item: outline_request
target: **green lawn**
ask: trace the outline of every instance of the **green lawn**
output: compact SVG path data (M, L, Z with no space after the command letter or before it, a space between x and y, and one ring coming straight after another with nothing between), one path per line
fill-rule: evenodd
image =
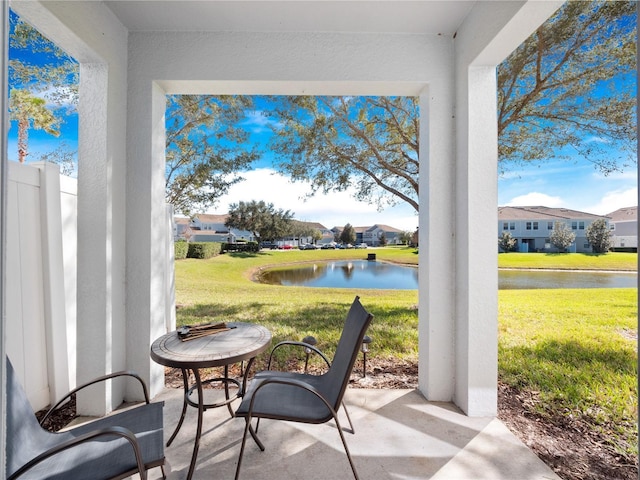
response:
M621 452L637 456L637 356L635 339L637 324L637 289L556 289L549 290L515 290L499 292L499 374L501 381L527 391L538 400L534 408L544 415L578 415L606 433L611 443ZM418 296L416 291L311 288L264 285L250 280L260 268L288 263L364 257L375 251L377 259L416 264L419 257L414 249L396 247L364 250L264 251L257 254L222 255L208 260L183 260L176 262L176 292L178 308L178 324L199 323L207 321L245 321L262 323L272 331L275 342L285 339L300 339L306 335L314 335L319 341L319 348L331 354L339 335L347 308L356 294L361 296L363 305L375 315L368 333L373 339L371 356L417 361L417 308ZM498 256L499 267L622 270L636 270L637 255L622 253L602 255L565 254L559 255L509 253Z
M604 254L584 254L580 253L566 254L524 253L512 253L502 253L498 255L498 262L499 268L531 268L554 269L599 270L624 270L637 271L637 253L623 253L619 252Z

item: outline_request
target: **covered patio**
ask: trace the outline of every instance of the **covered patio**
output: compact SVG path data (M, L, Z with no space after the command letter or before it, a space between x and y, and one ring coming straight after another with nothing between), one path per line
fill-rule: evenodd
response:
M73 345L59 346L63 352L73 351L75 362L59 361L55 368L67 368L71 385L115 370L134 369L149 383L151 395L168 401L166 423L170 429L175 392L165 390L163 369L149 358L149 345L173 327L171 296L169 242L164 219L165 106L167 94L267 95L412 95L420 98L420 184L419 391L349 391L359 434L349 438L363 478L511 478L554 478L495 418L497 410L497 255L474 253L495 251L497 180L496 66L563 3L559 1L269 1L89 1L11 0L10 7L80 62L77 270L76 304L71 315L78 319ZM314 431L296 427L295 434L277 427L264 435L277 435L272 453L247 452L247 478L281 477L284 469L297 479L298 461L322 478L343 478L346 474L339 449L315 439ZM220 419L220 432L205 432L197 475L227 477L233 467L239 422ZM100 415L115 409L123 400L136 400L134 392L99 389L78 399L78 408L83 414ZM190 456L179 453L184 441L166 451L175 471L180 472ZM4 296L0 363L6 358ZM259 467L264 460L280 463L279 470ZM297 441L279 444L277 434ZM336 468L335 475L326 476L326 468ZM210 429L216 420L206 419Z
M468 417L449 402L428 402L417 390L407 389L382 390L349 388L345 398L356 431L355 435L344 433L361 479L514 480L552 480L560 478L519 440L497 419L490 417ZM267 449L262 453L251 440L245 452L241 478L259 480L289 478L351 480L353 476L334 424L311 425L263 420L260 427L260 437ZM231 419L225 407L205 411L204 428L194 478L234 478L244 423L243 419ZM168 480L185 478L192 453L196 414L191 410L176 440L165 452L171 468ZM166 389L155 399L165 401L165 438L170 435L179 417L182 403L181 389ZM215 390L206 396L212 401L222 399L222 390ZM149 479L161 478L160 470L150 471ZM340 422L346 424L344 412L339 412Z

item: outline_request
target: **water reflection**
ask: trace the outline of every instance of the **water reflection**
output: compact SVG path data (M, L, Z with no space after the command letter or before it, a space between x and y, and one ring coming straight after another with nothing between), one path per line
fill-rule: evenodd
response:
M352 260L310 264L306 264L289 268L265 271L260 275L260 282L286 286L299 286L345 288L389 289L405 289L414 290L418 288L418 268L403 266L378 261ZM633 272L588 272L499 270L499 289L537 289L560 288L637 288L637 274Z
M418 281L418 269L414 267L406 267L382 262L362 260L355 260L351 261L339 261L298 266L287 269L271 270L261 273L260 282L286 286L300 286L346 288L400 289L417 289Z

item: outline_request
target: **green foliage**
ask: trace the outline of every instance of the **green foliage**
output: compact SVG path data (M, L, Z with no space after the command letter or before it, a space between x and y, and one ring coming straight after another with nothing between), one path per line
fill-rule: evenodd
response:
M515 250L517 245L517 239L512 236L510 232L502 232L502 233L498 240L498 244L500 249L504 252L510 252Z
M310 196L319 191L343 191L350 187L356 188L356 199L382 206L402 201L408 203L418 210L418 188L419 116L417 99L412 97L348 97L297 96L293 97L278 97L267 114L273 117L275 134L270 148L278 155L279 169L296 180L308 181L312 185Z
M607 253L612 246L613 242L611 232L607 225L606 221L603 219L597 219L588 226L585 233L594 253Z
M384 232L381 233L379 240L379 245L382 246L386 246L387 244L387 240L386 236Z
M566 2L551 19L546 22L498 67L498 123L500 167L505 171L509 162L515 164L561 157L568 147L595 165L605 173L621 169L636 162L636 3L631 1L576 1Z
M575 240L576 235L566 223L562 222L555 222L554 227L550 235L550 240L551 244L555 246L560 252L565 252L566 250Z
M208 259L213 257L217 255L221 252L221 248L222 244L217 242L195 242L191 243L188 243L188 249L187 258L202 259Z
M347 223L340 234L339 238L342 243L349 244L353 244L356 239L356 233L354 229L349 222Z
M257 157L257 152L246 147L249 140L249 132L240 126L245 117L245 111L251 108L252 100L249 96L176 95L167 97L166 126L166 156L165 179L166 201L173 205L176 212L189 216L196 211L203 211L215 204L217 199L226 194L231 186L243 179L238 173L248 168Z
M30 25L11 12L12 24L16 25L11 31L9 39L11 48L19 53L9 61L9 79L11 85L20 85L34 94L39 94L53 103L66 108L73 108L77 105L79 78L79 67L76 61ZM33 59L35 54L40 60L36 63L31 63L25 59Z
M403 231L400 235L400 241L403 245L407 245L411 243L412 239L413 233L408 231Z
M275 210L273 204L253 200L249 202L240 201L238 204L231 204L229 208L229 214L225 224L226 226L252 232L257 237L262 241L272 241L283 237L291 232L293 215L289 210L285 211L281 209Z
M174 256L176 260L184 259L188 257L187 256L189 249L189 245L186 241L182 240L179 240L174 242Z
M238 242L236 243L223 243L221 248L222 252L250 252L254 253L260 250L259 244L256 242Z
M32 95L28 90L12 89L10 93L9 107L10 117L11 120L16 120L18 125L18 148L19 162L23 164L29 154L27 142L29 129L33 128L39 130L43 130L49 134L57 137L59 134L59 126L60 120L47 108L45 99Z

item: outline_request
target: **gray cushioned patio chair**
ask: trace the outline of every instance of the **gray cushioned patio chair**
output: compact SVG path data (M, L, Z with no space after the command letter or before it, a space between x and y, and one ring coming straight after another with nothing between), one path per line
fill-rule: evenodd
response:
M139 472L141 480L146 480L146 470L160 466L164 478L163 411L163 402L150 403L146 386L140 377L130 372L118 372L98 378L75 389L53 406L42 419L41 424L58 407L78 391L90 385L119 376L132 376L140 382L144 391L146 403L93 421L65 431L53 433L44 429L38 421L10 362L7 357L7 459L6 472L8 480L19 479L56 479L75 480L122 479Z
M316 424L320 424L334 419L354 476L358 480L358 475L347 445L337 414L350 378L351 372L358 355L364 335L373 317L364 308L356 297L348 313L342 333L331 364L327 372L321 375L292 372L268 371L258 372L252 380L236 412L236 417L244 417L246 422L235 477L238 480L248 432L251 434L260 449L264 452L265 448L251 424L252 418L262 418Z

